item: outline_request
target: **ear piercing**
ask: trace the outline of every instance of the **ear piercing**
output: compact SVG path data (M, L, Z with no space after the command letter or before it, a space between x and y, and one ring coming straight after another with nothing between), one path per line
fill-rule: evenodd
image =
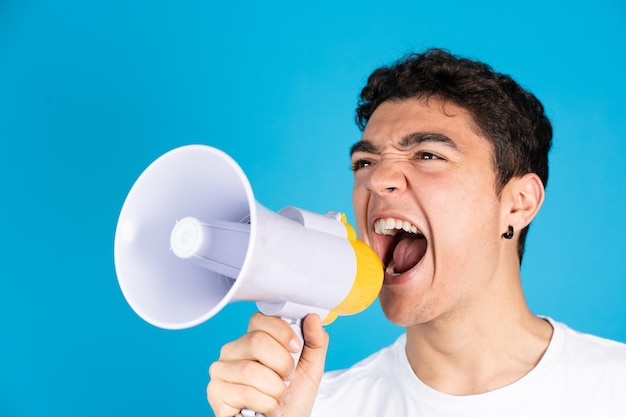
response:
M502 237L509 240L513 238L514 234L514 228L510 225L508 226L508 230L507 232L502 234Z

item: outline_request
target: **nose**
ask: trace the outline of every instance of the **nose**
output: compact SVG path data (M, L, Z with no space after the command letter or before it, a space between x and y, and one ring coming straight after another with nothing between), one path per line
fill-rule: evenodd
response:
M404 173L401 168L401 165L398 161L388 160L386 161L381 161L371 167L365 186L371 192L381 195L400 194L407 188L407 181Z

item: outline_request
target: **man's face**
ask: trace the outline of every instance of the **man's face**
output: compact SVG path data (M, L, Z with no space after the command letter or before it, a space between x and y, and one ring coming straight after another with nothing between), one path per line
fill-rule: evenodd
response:
M374 248L386 268L384 285L380 295L380 302L388 318L398 325L407 326L462 312L485 296L490 284L500 272L500 203L495 191L495 175L492 162L492 145L478 134L467 111L455 105L432 98L428 101L415 99L385 102L377 108L368 122L361 140L354 145L351 160L354 172L353 202L359 236Z

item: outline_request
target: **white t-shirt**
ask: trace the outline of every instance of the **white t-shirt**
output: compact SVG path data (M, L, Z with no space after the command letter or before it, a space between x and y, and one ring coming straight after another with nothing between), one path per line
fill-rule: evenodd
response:
M439 392L422 383L413 372L405 353L406 336L402 335L393 345L383 349L346 370L329 372L324 375L312 415L316 417L380 417L385 416L438 417L459 416L502 417L519 416L536 417L545 416L626 417L626 345L594 336L577 332L560 323L550 320L554 330L549 346L537 366L525 376L510 385L482 394L463 396L454 396Z

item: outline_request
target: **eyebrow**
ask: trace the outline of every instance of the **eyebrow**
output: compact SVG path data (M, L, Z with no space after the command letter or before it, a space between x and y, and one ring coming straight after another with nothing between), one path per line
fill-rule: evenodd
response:
M455 150L459 150L457 144L451 139L445 135L439 133L427 132L414 132L416 133L411 133L402 137L398 144L401 149L406 149L419 144L428 142L441 143ZM351 157L355 152L360 152L376 154L380 152L378 147L374 145L371 141L365 139L355 143L351 148L350 153Z

